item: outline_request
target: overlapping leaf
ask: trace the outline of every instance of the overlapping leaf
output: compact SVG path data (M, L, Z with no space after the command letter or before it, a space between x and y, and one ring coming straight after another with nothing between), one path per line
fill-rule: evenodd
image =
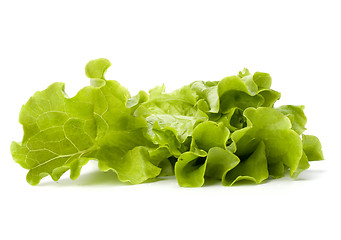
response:
M45 90L41 92L37 92L21 109L19 120L24 129L24 136L22 142L18 143L12 141L11 150L14 160L29 171L27 175L27 180L30 184L34 185L38 184L43 177L50 175L54 180L58 180L64 172L71 169L71 178L76 179L79 175L81 167L88 162L89 159L93 157L97 148L95 140L97 132L95 119L93 113L93 105L89 103L87 98L92 87L82 89L74 98L68 98L65 96L63 83L54 83Z
M175 165L175 174L180 186L189 187L198 187L204 185L205 178L223 179L229 170L235 167L239 162L238 157L228 150L226 150L226 145L230 132L222 123L218 124L211 121L207 121L200 124L195 128L192 136L191 151L183 153Z
M270 89L272 80L269 74L260 72L251 75L246 68L236 76L227 77L220 81L209 82L197 81L170 93L165 93L165 87L156 87L147 93L142 91L132 98L127 90L116 81L104 79L105 72L111 64L106 58L89 61L84 72L91 80L90 86L82 88L73 99L66 96L63 83L54 83L45 90L37 93L24 105L20 113L20 122L25 130L22 142L12 142L11 149L13 159L23 167L29 170L26 180L32 185L38 184L41 179L49 174L55 182L69 169L71 179L77 179L83 166L91 159L98 161L98 168L103 171L111 170L117 173L119 180L137 184L160 175L175 175L180 186L189 187L201 187L207 178L219 180L226 186L230 186L242 180L260 183L270 175L276 178L283 176L289 167L291 177L295 178L303 171L310 167L308 162L323 159L321 144L316 136L302 135L307 121L303 111L303 106L286 105L273 109L274 104L280 97L280 93Z
M320 142L318 138L316 136L310 135L303 135L302 138L303 145L303 149L309 161L312 161L323 160L324 158L322 151L322 147Z
M199 123L207 120L207 115L195 106L198 98L195 92L187 86L184 87L171 93L164 93L165 89L164 86L150 90L150 94L149 101L143 103L138 106L135 112L135 115L146 119L147 123L147 127L145 130L145 135L155 144L162 146L167 146L172 154L177 157L183 152L188 149L188 145L186 141L192 134L194 127Z
M239 181L244 180L251 181L256 183L260 183L268 178L269 174L267 165L267 161L265 145L262 140L258 145L254 152L249 156L244 159L234 168L225 175L222 181L223 185L230 186Z
M244 115L248 120L248 126L240 130L236 131L232 134L232 139L236 145L236 155L242 157L249 156L256 148L261 141L263 141L265 145L269 171L271 176L278 177L282 177L284 174L285 166L290 168L290 174L293 176L297 169L303 152L303 148L301 140L299 136L295 131L291 129L291 124L289 119L276 109L264 107L258 108L249 108L244 111Z
M113 170L117 173L118 177L121 181L128 181L134 184L142 182L150 178L153 178L160 174L161 169L151 163L150 160L149 149L153 149L157 147L144 137L143 133L143 129L147 127L145 118L133 116L133 109L125 107L130 96L128 90L123 87L117 82L112 80L107 82L104 78L104 74L90 69L94 67L105 70L108 65L106 61L99 62L95 61L93 65L88 64L86 68L86 73L97 73L94 75L88 75L92 80L93 87L91 96L94 107L94 116L96 117L97 129L97 135L96 140L99 147L96 156L98 160L99 169L103 171Z

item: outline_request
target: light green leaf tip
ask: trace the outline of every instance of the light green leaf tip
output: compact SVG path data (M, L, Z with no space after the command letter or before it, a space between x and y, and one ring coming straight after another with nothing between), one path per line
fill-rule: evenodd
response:
M258 107L264 102L264 98L253 91L255 90L249 91L256 87L254 83L250 86L251 81L244 81L238 76L231 76L223 79L219 82L218 87L218 93L220 100L220 109L222 113L226 113L232 108L238 107L243 110L249 107ZM245 78L249 76L243 77Z
M213 147L219 147L223 149L226 149L226 143L228 139L230 134L229 130L225 127L223 123L218 123L211 121L205 121L207 122L200 123L194 130L192 135L192 139L191 148L192 150L196 148L201 149L207 152Z
M324 160L321 143L317 137L312 135L302 135L303 149L309 161L313 161Z
M292 105L284 105L277 108L276 109L286 116L287 117L288 117L292 125L292 129L300 135L301 134L306 130L305 126L307 122L307 119L304 113L304 106L302 105L298 106Z
M105 73L107 69L111 66L111 62L107 59L103 58L99 58L99 59L92 60L88 62L85 68L85 73L88 78L93 79L105 79L104 76Z
M219 111L219 101L218 90L217 88L218 82L212 82L196 81L191 84L190 85L191 89L195 91L199 97L199 101L197 103L200 107L200 105L204 106L206 104L203 103L206 103L207 108L203 107L200 109L205 109L205 112L212 113L218 113Z
M270 89L272 83L272 79L270 75L268 73L256 72L253 76L253 80L257 85L259 89Z

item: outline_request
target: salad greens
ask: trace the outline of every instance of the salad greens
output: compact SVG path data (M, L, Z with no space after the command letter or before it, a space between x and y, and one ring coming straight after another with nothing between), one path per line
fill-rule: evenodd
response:
M82 167L90 160L96 160L101 171L113 170L121 181L136 184L164 175L175 175L180 187L201 187L208 178L221 181L223 186L230 186L241 180L260 183L270 177L277 178L283 177L288 169L292 178L296 178L300 172L309 168L309 161L323 160L321 144L317 137L303 134L307 120L304 111L304 106L287 105L274 108L274 104L280 97L280 93L270 89L272 80L269 74L258 72L252 74L246 69L233 76L212 82L197 81L167 94L164 86L152 88L148 93L141 91L135 96L131 97L129 91L116 81L104 79L104 73L111 64L107 59L102 58L90 61L86 66L85 72L90 81L90 86L85 87L70 99L64 91L64 83L54 83L45 90L35 93L21 109L19 118L24 130L22 142L12 142L11 151L14 161L29 170L26 178L28 183L35 185L44 177L50 175L54 181L58 181L65 172L70 170L70 178L75 179L79 177Z

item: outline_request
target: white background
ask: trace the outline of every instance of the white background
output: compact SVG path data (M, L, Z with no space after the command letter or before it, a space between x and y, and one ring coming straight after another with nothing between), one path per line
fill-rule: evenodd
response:
M340 7L336 1L147 1L0 1L0 35L1 121L0 144L1 150L0 199L1 239L212 239L316 239L321 238L340 239L341 192L340 125L340 68L341 64ZM40 185L33 187L25 182L26 171L12 160L9 149L12 140L20 141L23 133L18 118L20 108L35 91L44 89L53 82L61 81L66 83L66 90L71 97L88 82L84 74L84 67L88 60L106 56L113 64L105 78L117 80L134 94L163 83L171 90L196 80L219 80L226 76L236 74L246 66L251 72L260 71L269 72L273 79L273 89L282 92L282 97L278 104L301 104L306 106L308 133L317 135L321 140L326 161L312 162L311 168L303 173L294 181L288 178L269 181L260 185L245 185L225 188L219 184L192 189L180 188L174 178L134 186L119 182L113 173L97 172L95 163L91 163L84 168L78 181L69 180L66 173L57 184L49 178L43 179Z

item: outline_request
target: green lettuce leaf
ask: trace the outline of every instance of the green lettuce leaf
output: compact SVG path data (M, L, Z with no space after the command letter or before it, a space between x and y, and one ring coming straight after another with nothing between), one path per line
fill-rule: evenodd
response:
M175 175L178 182L179 186L184 187L201 187L204 183L204 176L207 164L206 159L206 152L202 151L200 152L186 152L181 155L178 159L175 165Z
M257 86L248 76L241 78L238 76L230 76L232 77L227 77L221 80L218 85L218 93L220 100L220 109L222 113L227 113L230 109L235 107L239 108L243 110L249 107L254 107L256 108L260 106L264 103L264 98L257 94ZM246 82L245 78L249 79Z
M205 173L205 177L207 178L211 178L218 179L218 180L225 179L226 174L232 169L238 165L240 161L238 157L228 150L223 149L218 147L213 147L208 151L207 158L207 164Z
M263 97L264 101L263 102L260 106L265 107L273 107L274 103L278 100L280 99L281 95L280 93L274 90L270 89L272 83L272 79L270 75L268 73L258 72L257 72L252 75L251 74L248 70L249 69L244 69L243 71L239 73L239 77L245 82L246 82L250 85L253 87L248 89L252 89L253 96L255 93L259 96ZM251 107L253 106L248 106Z
M293 173L292 178L297 178L300 173L305 170L309 168L310 166L310 164L309 164L307 156L303 150L303 152L297 168L295 172Z
M281 95L280 93L274 90L270 89L263 89L265 90L260 90L258 93L258 95L262 96L264 99L264 101L262 105L260 106L265 107L273 107L275 102L280 99Z
M253 81L255 82L258 87L258 90L269 89L270 89L272 83L272 79L270 75L267 73L259 72L255 72L252 77Z
M85 73L88 78L93 79L105 79L104 76L105 73L107 69L111 66L111 62L107 59L103 58L99 58L99 59L92 60L88 62L85 68Z
M212 148L215 147L219 147L223 149L226 149L226 143L228 139L230 134L229 130L225 127L223 123L218 123L210 121L205 121L207 122L200 123L194 130L192 136L191 150L195 152L195 149L203 150L207 152Z
M96 120L98 131L96 140L99 147L96 157L99 161L98 165L100 170L105 171L112 170L117 173L119 179L124 182L128 181L134 184L142 182L150 178L155 178L162 170L151 163L149 158L148 148L157 147L144 137L142 129L146 128L147 124L144 118L133 116L132 109L126 108L126 102L129 97L128 93L115 81L105 81L103 86L94 89L93 94Z
M141 104L148 101L149 100L149 96L146 92L142 91L141 90L138 94L128 99L126 105L129 108L133 108L134 110Z
M257 108L249 108L244 111L244 114L248 121L247 127L234 132L231 137L235 145L236 155L242 158L249 156L253 152L262 140L265 145L267 161L268 161L268 167L270 175L274 177L282 177L284 174L284 167L286 166L290 168L290 174L293 178L297 169L303 152L303 148L301 140L298 134L292 130L290 120L277 110L269 107L261 107Z
M263 181L268 178L269 174L267 167L267 160L265 148L265 144L261 141L255 150L250 156L245 159L241 159L240 163L234 168L225 175L223 179L223 185L230 186L239 181L243 180L252 181L259 184Z
M12 143L11 149L13 157L19 164L28 169L27 181L33 185L38 184L42 177L49 175L56 181L60 178L63 173L71 168L71 178L76 179L79 175L81 167L91 159L98 160L98 165L101 171L114 170L121 181L128 181L135 184L160 175L161 169L150 162L149 152L155 150L157 146L143 136L143 132L147 125L145 118L133 116L133 109L127 108L126 104L130 96L129 92L116 81L105 81L104 72L110 64L101 58L98 61L94 60L87 64L86 71L87 75L96 78L91 79L91 86L84 88L73 98L66 97L63 83L55 83L42 92L37 92L23 107L20 114L20 122L24 128L24 137L21 143ZM164 159L165 156L158 156Z
M209 82L200 81L196 81L191 84L190 83L190 88L195 91L199 98L198 105L201 106L200 109L208 113L218 113L219 111L219 99L218 92L217 88L218 82L213 82L207 81Z
M222 123L231 131L229 132L233 132L239 129L246 127L246 119L243 114L243 110L239 108L231 108L227 113L222 115L217 121Z
M180 186L189 187L199 187L203 185L206 177L217 179L222 179L230 169L236 166L239 162L239 158L226 149L226 143L229 137L230 131L221 123L217 123L210 121L202 122L195 128L193 132L190 152L186 152L181 155L175 165L175 174Z
M158 176L175 175L180 186L187 187L200 187L209 179L221 180L224 186L230 186L241 180L245 180L260 183L270 175L275 178L282 177L289 168L291 178L296 178L301 172L309 168L309 161L322 160L323 156L320 142L317 137L310 135L303 135L307 119L303 112L304 106L285 105L274 109L274 104L281 97L280 93L271 89L272 79L269 74L260 72L252 74L246 68L236 76L227 77L218 82L196 81L170 93L165 93L165 86L152 88L148 94L143 91L132 97L127 89L114 80L106 80L104 76L106 71L111 64L109 60L101 58L90 61L85 68L85 75L90 78L90 86L82 88L74 97L69 98L64 91L64 83L54 83L45 90L35 93L21 109L19 119L24 131L22 142L11 142L11 152L14 160L28 170L27 181L33 185L38 184L42 178L49 175L56 181L69 169L71 179L76 179L80 174L81 168L90 160L97 160L100 171L115 171L120 181L138 184Z
M63 83L54 83L45 90L34 94L22 108L20 112L19 121L23 126L24 132L24 136L22 142L18 143L12 141L11 150L14 160L29 171L26 178L29 183L33 185L38 184L43 177L51 175L52 179L56 181L61 177L63 173L70 169L70 178L75 179L79 176L81 167L87 163L94 155L98 147L95 140L97 133L96 122L93 113L93 105L88 102L87 97L92 88L83 88L74 98L68 98L65 96Z
M207 153L204 151L186 152L181 155L175 165L175 173L179 186L186 187L201 187L204 183L206 177L217 179L224 179L227 173L236 166L239 162L239 158L235 155L229 151L218 147L212 147Z
M303 148L305 153L306 154L309 161L313 161L324 160L324 156L323 156L321 143L317 137L312 135L302 135Z
M150 162L149 148L150 150L158 147L144 137L143 132L147 125L145 118L133 116L134 109L126 107L130 95L127 89L123 87L116 81L108 81L104 79L104 73L101 74L91 69L93 67L106 70L107 62L100 59L86 66L86 72L96 72L95 77L100 76L103 78L92 79L91 84L93 86L92 91L88 96L94 104L94 115L96 119L97 129L97 134L96 141L99 148L97 151L96 158L98 161L98 166L101 171L106 171L111 170L117 173L119 179L124 182L128 181L134 184L140 183L150 178L154 178L160 174L161 169Z
M173 156L172 155L167 147L160 147L156 148L149 148L150 162L161 169L159 176L171 176L175 174L174 172L174 168L175 162L172 161Z
M276 109L289 118L292 125L292 129L300 135L306 130L305 126L307 122L307 119L304 113L304 106L300 105L301 106L288 105L284 105L277 108Z
M150 96L149 101L141 104L136 110L134 115L143 118L147 121L147 127L145 130L145 136L155 144L162 146L167 146L172 154L173 155L178 157L183 152L188 150L185 143L188 137L192 135L194 127L201 122L206 121L209 117L195 106L198 98L196 94L188 85L171 93L164 93L165 87L157 87L151 90L150 91Z

